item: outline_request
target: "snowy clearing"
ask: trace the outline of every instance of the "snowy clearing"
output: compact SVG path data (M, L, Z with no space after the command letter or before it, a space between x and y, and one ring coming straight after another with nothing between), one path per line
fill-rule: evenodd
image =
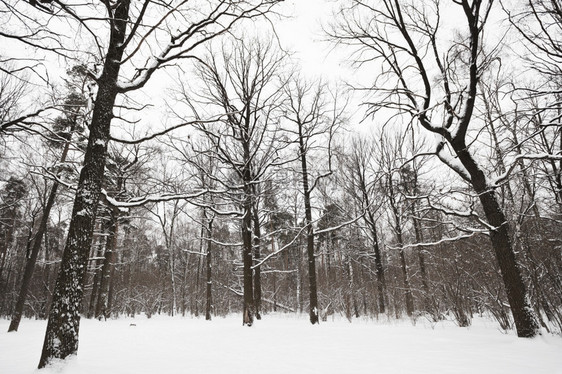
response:
M48 374L151 373L285 373L496 373L534 373L562 373L562 337L545 334L535 339L518 339L513 332L504 335L491 320L475 319L471 328L459 328L451 322L444 322L434 325L420 319L414 327L410 321L380 320L355 320L351 323L344 319L329 320L317 326L310 325L305 316L267 315L252 328L242 327L240 316L217 318L211 322L199 319L177 317L125 318L104 322L82 319L79 355L41 371L36 370L47 321L23 320L18 333L6 333L9 321L0 319L0 374L35 373Z

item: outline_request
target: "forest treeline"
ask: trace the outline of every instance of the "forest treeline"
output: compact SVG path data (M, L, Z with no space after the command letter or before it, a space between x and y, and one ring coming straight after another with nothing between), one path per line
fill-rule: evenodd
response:
M520 337L532 337L541 332L562 332L562 141L561 108L562 2L541 0L525 1L462 0L450 2L378 1L348 0L335 5L332 18L324 25L325 37L357 74L343 83L309 76L300 71L298 58L283 49L273 31L285 8L280 0L170 2L117 0L101 2L0 2L7 27L0 35L11 46L28 46L17 53L3 47L0 56L0 315L11 320L10 330L16 332L23 317L49 319L40 367L77 352L79 317L103 319L144 314L190 315L208 319L238 312L248 327L271 312L307 313L313 325L335 314L347 317L449 319L466 328L477 315L494 318L502 329L515 329ZM65 38L64 26L76 31L76 39Z

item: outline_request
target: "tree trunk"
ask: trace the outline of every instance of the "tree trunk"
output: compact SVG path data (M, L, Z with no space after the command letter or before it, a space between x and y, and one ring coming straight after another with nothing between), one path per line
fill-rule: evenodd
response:
M42 353L38 367L43 369L52 359L62 359L77 353L81 303L83 298L84 276L87 266L89 250L92 240L95 218L103 180L113 109L118 91L117 83L123 51L129 8L129 0L124 0L117 3L110 33L110 40L102 74L98 81L98 88L83 166L80 175L65 247L52 301Z
M188 265L189 253L186 253L185 255L183 273L181 287L182 292L181 293L181 308L182 316L186 316L185 315L187 308L187 289L188 281L187 283L189 270Z
M59 185L55 179L52 186L45 206L43 210L39 226L34 236L30 254L26 258L26 263L20 291L16 305L8 331L9 332L18 330L29 288L34 271L38 255L41 248L42 240L47 228L50 213L55 201ZM75 128L75 121L73 121L64 145L60 158L60 164L64 163L68 154L72 133Z
M529 302L526 287L519 268L511 242L508 229L509 225L496 197L495 191L487 185L485 175L476 164L463 141L459 143L453 143L454 150L471 177L471 183L478 195L489 224L493 227L490 231L490 238L500 270L517 331L518 337L532 337L537 335L539 331L539 325Z
M414 309L412 295L405 256L405 252L403 246L402 232L397 232L398 243L399 247L399 253L402 273L403 279L404 293L406 305L406 311L408 316L412 316Z
M16 222L15 213L13 213L14 217L3 217L2 220L6 221L11 220L5 223L4 234L3 233L4 239L2 243L0 243L0 281L2 278L3 273L7 262L6 260L8 257L10 249L13 245L13 234L16 226Z
M254 314L253 287L253 280L252 267L253 263L252 246L251 210L251 207L245 210L242 225L243 253L243 325L252 326L253 322Z
M399 254L401 266L406 307L407 316L412 316L414 309L407 265L405 255L403 238L402 233L402 225L401 216L396 202L394 197L394 193L392 177L388 175L389 198L395 221L395 232L399 249Z
M373 236L373 247L375 258L375 265L377 281L378 300L379 308L379 312L384 314L386 311L385 299L386 295L386 283L380 248L378 240L377 230L374 221L370 221L371 232ZM371 212L368 213L372 216Z
M242 174L244 185L244 190L243 215L241 228L242 230L243 254L243 325L252 326L254 317L254 313L253 272L252 234L252 199L253 189L251 184L252 180L252 176L250 164L250 153L248 136L249 126L246 126L243 140L244 164Z
M424 242L424 237L423 232L420 221L415 215L415 202L411 206L411 211L413 224L415 233L416 241L418 245L417 250L418 259L422 284L423 296L422 294L423 305L425 310L429 311L430 307L429 296L429 287L427 277L427 273L426 268L424 251L426 247L420 244Z
M109 315L109 295L112 271L115 261L116 248L117 244L118 226L118 213L113 211L110 215L110 221L108 226L105 250L100 279L99 290L95 313L95 317L101 321L102 317L106 320Z
M346 273L348 280L348 289L349 301L352 305L354 314L356 318L359 318L359 310L355 293L354 274L351 255L349 254L345 254L345 258L344 260ZM351 313L349 313L348 319L351 319Z
M300 240L299 239L298 246L296 249L297 253L296 268L296 273L295 277L296 285L295 290L296 294L297 306L296 311L297 309L299 313L303 313L303 303L302 286L303 282L302 275L302 249Z
M193 313L197 318L199 314L199 309L198 309L200 289L201 277L202 256L205 252L205 245L206 241L205 239L206 235L205 220L205 213L203 210L202 214L202 218L203 224L201 225L200 236L199 251L200 255L197 256L196 278L195 281L195 292L192 293L192 301L191 303L192 315Z
M50 212L55 200L58 188L58 183L54 181L49 194L48 199L42 214L38 229L34 235L32 242L31 250L26 258L26 262L20 291L10 325L9 326L8 332L17 331L20 323L28 293L35 267L38 255L41 248L42 239L47 226Z
M212 299L212 240L211 242L212 235L212 231L213 221L211 218L208 222L208 228L207 232L208 238L207 244L206 259L206 320L211 320L211 313L213 308Z
M261 287L261 268L262 267L258 266L254 268L253 280L254 282L254 296L255 312L256 319L261 320L261 313L260 315L261 307L262 292ZM253 210L253 222L254 244L254 249L253 253L254 259L254 263L258 263L260 259L261 230L260 225L258 213L257 208Z
M307 246L308 277L309 283L309 301L310 299L309 312L310 322L313 324L319 324L319 319L318 306L317 287L316 270L314 244L314 233L312 223L312 212L308 177L306 153L302 131L302 125L299 123L299 150L301 161L301 167L303 186L304 203Z
M99 294L100 281L103 263L100 259L104 252L104 245L100 237L96 246L97 248L95 255L96 258L94 262L94 273L92 289L90 297L89 306L87 316L87 318L91 318L95 316L95 311ZM103 233L106 233L105 228Z
M172 235L170 235L170 241L167 249L169 256L169 261L168 261L170 276L172 296L170 312L171 316L174 316L177 312L177 292L176 288L175 269L175 257L174 246L172 242ZM171 234L173 234L173 229L171 229ZM196 302L197 304L197 299Z

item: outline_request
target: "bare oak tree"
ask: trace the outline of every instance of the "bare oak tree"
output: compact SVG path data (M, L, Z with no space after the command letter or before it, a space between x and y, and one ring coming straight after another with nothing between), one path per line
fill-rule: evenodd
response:
M331 97L327 86L321 83L306 82L302 77L294 76L285 87L287 99L284 116L286 120L285 130L296 145L297 159L300 167L297 172L301 177L304 209L304 223L306 235L306 246L308 269L309 291L309 317L312 324L319 324L319 312L316 267L315 240L312 199L312 194L320 181L332 174L332 140L343 119L343 108L336 98ZM319 157L325 157L326 161L321 167L314 168L317 173L311 170L311 159L315 152L321 152L323 156L315 155Z
M260 264L256 264L259 245L259 226L260 222L258 210L260 185L269 171L284 162L280 157L279 150L287 145L279 142L278 135L278 122L279 108L283 101L281 97L283 85L280 74L285 55L276 50L274 42L255 39L248 41L240 40L228 46L224 44L218 53L209 55L207 59L201 59L198 71L203 87L198 93L187 100L191 101L193 108L197 107L223 115L224 119L214 124L201 123L195 126L200 133L207 138L212 147L208 151L218 162L221 167L226 167L233 173L231 177L222 180L215 175L214 183L231 191L229 194L236 206L240 208L241 223L243 274L243 324L249 326L253 325L254 315L258 313L260 292Z
M478 94L478 85L482 72L489 67L494 55L486 51L483 42L486 26L494 1L474 0L460 0L451 5L463 17L464 31L448 49L442 50L441 30L444 30L441 5L437 0L423 7L411 1L387 0L378 2L363 0L354 0L349 7L342 9L339 25L334 28L333 35L339 42L353 46L361 51L357 58L358 62L379 61L383 71L371 87L376 97L371 103L371 115L381 109L397 111L411 116L426 130L442 138L434 153L472 187L481 203L487 221L490 238L497 260L519 337L532 337L538 333L538 322L529 304L527 292L509 235L508 222L498 200L494 184L486 174L475 155L476 150L469 133Z

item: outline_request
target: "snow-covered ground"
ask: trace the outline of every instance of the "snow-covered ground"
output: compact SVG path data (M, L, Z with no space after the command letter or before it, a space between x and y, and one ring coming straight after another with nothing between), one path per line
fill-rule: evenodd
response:
M167 374L178 373L232 374L237 373L253 374L350 373L513 373L562 373L562 338L558 336L544 335L534 339L518 339L512 331L508 334L499 331L495 323L478 318L470 328L459 328L449 321L433 325L419 319L415 326L410 321L376 320L331 320L312 327L304 316L267 315L251 328L243 327L239 316L217 318L210 323L201 319L161 317L110 320L105 322L82 319L79 352L77 356L36 373L90 374L141 373ZM46 321L23 320L17 333L6 333L10 321L0 319L0 374L34 373L38 362Z

